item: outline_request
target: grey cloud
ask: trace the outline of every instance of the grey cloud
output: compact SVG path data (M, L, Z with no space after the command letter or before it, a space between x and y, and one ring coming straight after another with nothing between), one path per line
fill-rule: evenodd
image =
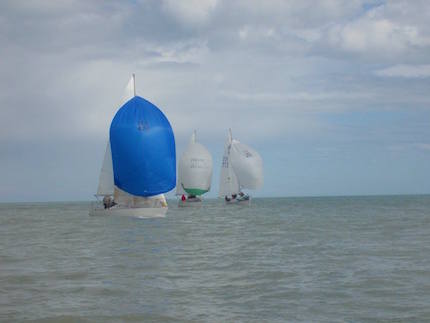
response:
M375 71L376 75L384 77L393 77L416 78L423 78L430 77L430 65L400 65L390 66L390 67Z
M335 142L337 137L354 140L358 135L332 121L348 111L394 108L398 110L425 109L428 105L428 79L402 81L392 77L380 77L377 71L393 71L398 64L428 65L429 49L427 42L429 35L427 2L415 2L413 6L405 2L353 1L180 1L93 2L77 1L1 1L0 6L0 89L0 147L4 153L0 158L0 169L8 170L7 183L15 193L28 177L40 181L39 172L23 160L37 155L38 168L49 169L49 161L40 155L50 151L59 164L49 181L52 185L57 175L63 182L70 181L70 190L64 189L64 193L76 191L80 182L88 188L82 196L91 193L90 187L95 183L99 166L104 150L108 127L130 73L136 73L138 93L161 107L174 127L178 143L187 142L191 129L197 129L208 142L222 146L227 128L232 126L237 133L259 146L266 142L282 142L288 138L296 142L305 141L314 136ZM365 36L360 50L351 50L349 33ZM82 168L81 177L74 180L64 174L74 163ZM88 154L81 163L70 152L79 152L80 148ZM387 21L392 28L388 34L380 30L379 21ZM384 36L384 42L377 42L378 31ZM189 3L196 6L189 13L186 9ZM27 170L21 176L17 165ZM389 52L389 45L400 50Z

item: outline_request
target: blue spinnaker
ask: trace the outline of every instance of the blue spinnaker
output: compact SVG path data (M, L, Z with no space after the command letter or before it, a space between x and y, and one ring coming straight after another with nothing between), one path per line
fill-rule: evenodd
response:
M176 158L174 134L168 119L154 104L140 97L136 96L123 105L116 114L111 124L110 131L110 138L115 185L128 193L138 196L150 196L168 192L176 186Z

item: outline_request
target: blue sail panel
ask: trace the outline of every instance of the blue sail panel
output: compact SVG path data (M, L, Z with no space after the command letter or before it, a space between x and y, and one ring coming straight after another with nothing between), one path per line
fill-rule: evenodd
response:
M123 105L116 114L111 124L110 131L110 138L115 186L129 193L138 196L150 196L168 192L176 186L176 158L174 134L169 122L160 109L150 102L140 97L136 96Z

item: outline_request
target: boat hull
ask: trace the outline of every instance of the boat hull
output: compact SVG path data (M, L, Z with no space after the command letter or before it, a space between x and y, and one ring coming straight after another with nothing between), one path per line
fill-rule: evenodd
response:
M116 216L125 216L141 218L156 218L165 217L168 207L150 208L134 208L118 207L114 207L107 209L100 207L92 207L89 212L89 216L107 216L111 215Z
M226 205L250 205L251 198L250 197L247 199L233 199L229 201L224 200Z

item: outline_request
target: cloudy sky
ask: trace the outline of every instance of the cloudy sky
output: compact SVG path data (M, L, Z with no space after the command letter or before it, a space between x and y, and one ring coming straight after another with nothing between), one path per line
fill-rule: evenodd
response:
M136 73L138 94L153 102L164 111L174 128L178 155L184 150L193 129L197 129L198 139L212 151L215 166L211 196L216 196L223 146L229 126L236 138L260 151L265 163L265 186L255 196L286 196L430 193L430 23L430 2L426 1L290 0L181 0L89 1L66 0L56 1L4 1L0 6L0 201L90 200L95 192L110 123L131 73Z

